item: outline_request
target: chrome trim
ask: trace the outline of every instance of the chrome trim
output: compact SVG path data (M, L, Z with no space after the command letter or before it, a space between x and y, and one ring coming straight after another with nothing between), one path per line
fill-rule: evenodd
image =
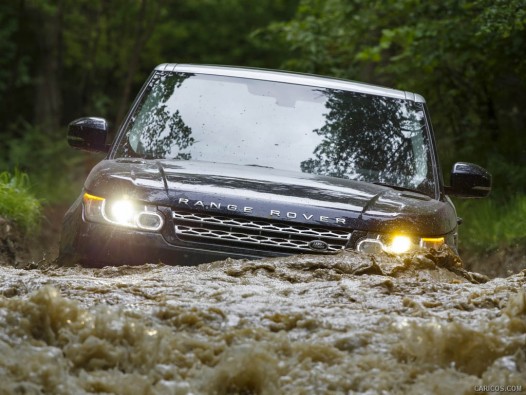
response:
M357 245L356 250L360 252L367 252L364 246L365 245L369 244L370 245L376 245L378 248L378 253L379 251L383 251L385 250L385 246L380 240L376 239L365 238L361 240L360 240Z
M157 212L155 207L146 205L142 206L142 210L140 210L140 206L136 207L138 212L135 212L133 216L132 223L123 223L114 221L107 215L106 210L106 205L109 199L103 198L101 205L101 212L102 218L110 224L124 227L144 230L158 232L163 228L164 224L164 217ZM139 218L144 215L151 215L156 216L159 220L159 225L155 227L144 226L139 222Z
M159 213L150 211L142 211L136 215L135 220L136 223L138 228L145 230L155 231L159 231L164 225L164 219ZM149 226L143 225L141 222L141 218L144 216L152 216L157 218L159 222L160 223L156 226Z
M316 239L318 240L313 240L308 243L310 244L308 244L311 249L317 251L324 251L328 249L328 244L324 241L320 240Z
M170 72L181 72L225 76L236 77L279 82L350 91L419 102L425 102L422 96L413 93L380 86L347 80L315 75L289 72L285 71L229 66L204 65L186 64L160 64L154 70Z
M205 213L178 211L172 211L176 236L183 241L206 242L211 241L226 246L234 246L238 244L250 245L264 249L270 247L274 249L296 250L302 252L336 253L346 248L351 236L351 231L335 230L323 228L318 228L252 219L212 215ZM309 244L315 240L326 242L328 248L324 251L314 251Z

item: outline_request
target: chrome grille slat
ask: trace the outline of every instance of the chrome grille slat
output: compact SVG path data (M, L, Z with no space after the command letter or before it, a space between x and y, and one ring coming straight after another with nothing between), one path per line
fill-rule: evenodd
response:
M189 213L177 212L173 211L173 218L191 222L201 223L205 222L210 224L216 223L222 225L230 225L236 227L240 227L244 229L249 228L264 230L274 230L280 232L294 234L303 234L313 236L328 238L332 237L336 239L345 240L349 239L350 235L349 231L336 231L325 229L318 229L299 226L291 226L283 224L274 224L270 222L256 221L245 219L217 216L212 216L207 214L195 213Z
M258 248L297 250L307 252L315 252L308 246L312 240L321 240L327 243L328 247L325 253L333 253L343 250L350 238L352 232L310 227L298 225L292 225L245 218L220 216L204 213L172 211L176 236L182 240L199 242L200 241L212 242L226 246L239 244L244 245L252 245Z

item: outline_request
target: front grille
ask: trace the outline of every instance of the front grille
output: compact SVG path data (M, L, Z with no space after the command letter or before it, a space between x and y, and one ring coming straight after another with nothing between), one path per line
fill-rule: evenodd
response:
M351 236L351 232L322 228L297 225L291 225L284 223L256 220L244 218L220 216L204 213L172 211L176 235L180 240L235 247L252 247L265 250L277 250L301 252L335 253L345 248ZM308 244L316 239L327 243L328 247L323 251L313 250Z

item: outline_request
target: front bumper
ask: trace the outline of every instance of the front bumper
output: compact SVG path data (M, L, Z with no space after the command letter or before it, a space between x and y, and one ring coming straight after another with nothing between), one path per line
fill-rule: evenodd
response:
M166 241L162 234L137 230L102 224L83 221L79 221L75 234L71 242L62 245L59 260L62 264L79 263L86 267L95 267L129 265L138 265L146 263L163 263L172 265L189 266L230 258L235 259L257 259L276 256L285 256L290 254L267 251L256 251L252 249L236 248L236 251L218 250L216 246L213 250L195 246L170 244Z

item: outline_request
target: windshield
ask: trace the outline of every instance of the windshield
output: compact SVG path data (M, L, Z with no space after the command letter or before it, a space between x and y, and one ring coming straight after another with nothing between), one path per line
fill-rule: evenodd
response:
M138 157L149 159L195 160L267 167L369 182L378 182L417 190L430 195L434 195L434 181L423 104L405 100L348 91L244 78L198 74L157 72L152 78L117 147L116 157Z

